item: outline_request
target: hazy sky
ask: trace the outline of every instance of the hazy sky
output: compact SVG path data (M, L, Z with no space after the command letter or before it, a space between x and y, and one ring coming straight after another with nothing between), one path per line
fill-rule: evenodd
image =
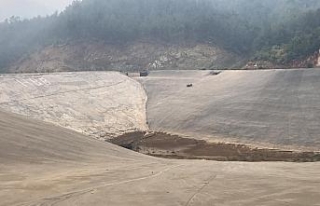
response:
M41 15L41 16L54 13L56 11L62 11L65 7L73 2L73 0L0 0L0 21L2 21L6 18L8 18L14 15L15 16L19 16L23 18L28 18L36 16Z

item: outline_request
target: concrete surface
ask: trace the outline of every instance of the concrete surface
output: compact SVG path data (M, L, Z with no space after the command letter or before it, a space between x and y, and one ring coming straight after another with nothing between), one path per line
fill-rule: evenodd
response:
M287 70L224 71L217 75L211 75L209 71L154 71L147 77L133 79L116 72L90 72L43 74L16 74L0 76L0 109L27 116L29 118L53 123L99 139L107 139L123 133L138 130L148 130L147 122L152 130L169 132L217 142L218 141L247 144L285 149L298 149L320 151L320 91L320 69L295 69ZM194 84L188 88L186 84Z
M126 76L116 72L82 72L78 73L64 73L42 74L22 74L0 75L0 108L8 111L27 116L29 118L50 122L63 127L71 129L96 138L107 138L111 136L122 134L124 132L147 129L145 105L147 98L142 86L137 82Z
M197 138L203 138L214 141L221 141L250 144L286 149L301 149L320 150L320 80L320 69L295 69L293 70L266 70L244 71L224 71L217 75L210 75L210 71L152 71L149 76L144 78L138 78L145 88L148 96L147 111L149 129L187 135ZM193 87L187 88L186 84L193 84Z
M229 162L169 160L163 160L145 156L105 143L89 138L68 130L15 115L0 111L0 206L42 205L75 206L86 206L91 205L100 206L148 206L152 205L175 206L207 205L228 206L254 206L258 205L271 206L299 206L303 205L314 206L319 206L320 198L319 186L320 182L320 163L305 163L301 164L289 163L251 163Z

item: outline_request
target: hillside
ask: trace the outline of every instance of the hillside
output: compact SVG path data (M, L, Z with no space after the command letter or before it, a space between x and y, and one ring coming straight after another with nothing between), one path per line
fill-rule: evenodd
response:
M99 41L91 41L89 42L80 41L66 44L49 46L25 58L22 58L13 64L8 68L9 72L35 72L39 73L46 72L86 71L127 71L135 72L144 70L175 69L213 69L234 67L241 64L243 60L239 55L232 53L220 48L205 44L181 45L174 44L172 45L161 43L144 41L139 41L122 45L111 44Z
M113 0L109 1L95 0L76 1L63 12L46 17L39 17L28 20L12 17L0 25L0 72L66 71L87 70L133 70L149 69L148 65L173 50L180 52L187 51L206 54L208 48L224 55L194 55L189 62L183 58L164 65L160 69L175 69L222 68L238 67L245 64L245 60L266 61L285 67L295 66L294 61L304 61L317 52L320 46L319 33L320 24L319 20L320 2L313 0L298 0L294 1L280 0L259 1L233 0L227 2L219 0L157 0L153 1L143 0ZM112 58L97 56L97 60L92 61L88 56L101 52L110 56L109 51L113 53ZM140 50L140 42L149 42L144 50ZM314 66L314 61L306 61L302 66ZM96 48L97 44L107 49ZM207 58L204 63L199 63L203 58ZM93 49L83 48L84 45ZM47 57L52 55L54 59ZM53 53L48 52L53 49ZM189 68L185 66L190 64Z

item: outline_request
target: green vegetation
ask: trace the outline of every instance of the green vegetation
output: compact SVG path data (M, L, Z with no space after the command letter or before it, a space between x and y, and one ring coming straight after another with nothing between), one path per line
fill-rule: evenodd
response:
M320 46L320 9L320 1L316 0L227 0L112 0L84 0L80 2L75 2L62 13L46 17L40 17L29 20L21 20L17 17L13 17L0 24L0 70L4 71L12 62L48 45L64 43L77 40L87 41L100 40L114 44L123 44L141 39L178 44L184 44L198 42L210 44L222 47L229 51L245 56L261 60L267 60L283 64L289 63L293 60L302 59L318 50Z
M320 48L320 10L318 10L305 13L300 15L299 18L294 18L286 22L276 25L272 28L269 28L269 31L265 32L261 37L257 38L255 47L252 51L256 51L256 58L260 59L264 59L279 63L287 63L293 60L297 60L302 59L309 55L311 55L315 52Z

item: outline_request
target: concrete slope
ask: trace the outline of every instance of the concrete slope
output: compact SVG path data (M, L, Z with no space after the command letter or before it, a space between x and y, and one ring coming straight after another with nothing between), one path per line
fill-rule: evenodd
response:
M125 159L131 159L137 156L141 158L142 156L103 142L101 142L64 128L54 126L50 124L43 123L28 119L24 117L0 111L0 129L1 133L0 146L0 163L7 166L22 164L52 164L64 162L69 163L80 162L78 163L89 162L108 161L112 160L115 161Z
M316 163L295 164L291 163L249 163L231 162L164 160L145 156L105 143L86 137L71 131L0 111L0 206L47 205L70 206L85 206L89 205L102 206L120 206L181 205L185 206L192 205L242 205L249 206L264 205L268 206L297 205L304 205L315 206L319 204L320 198L319 188L320 180L319 172L320 164Z
M88 183L90 179L103 172L107 173L109 169L115 172L122 169L127 171L129 166L149 164L155 161L151 157L143 156L125 149L87 137L67 129L28 119L24 117L0 111L0 205L6 206L11 205L20 205L26 201L33 201L72 190L72 189L81 190L81 184ZM111 172L110 176L110 180L117 179ZM32 205L30 202L25 205ZM161 164L161 160L156 162ZM121 176L119 173L119 178L121 181ZM92 185L97 183L93 181Z
M138 129L143 130L147 129L145 111L146 94L140 84L124 75L116 72L83 72L80 73L31 74L0 75L0 108L15 113L24 115L31 118L49 122L98 138L107 138L111 136Z
M149 77L139 79L146 89L148 97L147 109L148 113L148 122L151 129L176 133L211 139L268 146L287 148L308 148L314 150L320 150L320 91L320 69L297 69L295 70L236 71L225 71L217 75L210 75L210 71L162 71L152 72ZM187 89L186 85L192 83L193 87Z

